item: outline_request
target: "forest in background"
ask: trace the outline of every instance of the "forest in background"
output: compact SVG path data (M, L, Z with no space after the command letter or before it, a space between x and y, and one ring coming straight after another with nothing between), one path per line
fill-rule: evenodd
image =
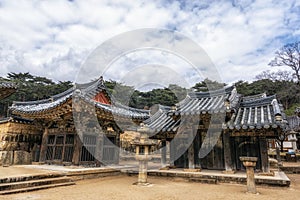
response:
M208 84L210 89L216 89L227 85L224 83L219 83L206 79L196 84L193 87L188 89L172 84L165 88L155 89L145 92L135 90L134 87L125 85L112 80L106 80L105 84L110 94L112 94L116 100L126 105L137 108L145 108L147 109L156 104L171 106L185 98L187 93L193 91L208 91ZM256 80L252 82L249 82L241 80L234 83L239 93L246 96L264 93L268 95L276 94L278 99L283 106L287 115L293 115L295 108L300 105L300 87L297 81L293 80L291 73L287 71L279 71L275 72L265 71L264 72L256 76ZM74 86L73 83L69 81L63 81L55 82L50 79L45 77L35 76L28 73L10 73L5 77L0 77L0 81L9 81L15 83L19 89L9 97L0 101L0 116L4 117L7 116L8 107L11 106L13 101L31 101L45 99L49 98L53 95L60 93Z
M287 115L293 115L296 107L300 107L300 41L296 41L285 45L275 52L274 58L270 61L269 65L275 67L286 67L290 70L264 71L255 77L255 81L251 82L240 80L234 83L237 89L238 93L245 96L266 93L268 96L276 94L277 98L284 108ZM118 101L126 105L136 108L142 108L147 109L157 104L172 106L186 97L187 93L193 91L197 92L218 89L227 85L224 83L220 83L206 79L187 89L173 84L165 88L160 88L145 92L139 91L134 88L112 80L106 80L105 83L109 93ZM7 77L0 77L0 81L9 81L15 83L18 89L14 94L7 98L0 101L0 116L7 116L9 107L13 101L30 101L50 98L53 95L58 94L72 87L73 83L69 81L63 81L55 82L49 78L32 75L29 73L14 73L12 72L7 74Z

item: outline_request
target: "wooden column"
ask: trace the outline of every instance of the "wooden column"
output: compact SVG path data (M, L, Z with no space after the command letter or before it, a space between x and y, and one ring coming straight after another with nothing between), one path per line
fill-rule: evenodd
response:
M165 167L166 165L166 153L167 149L165 148L167 148L166 144L166 140L164 139L160 142L162 142L161 155L161 163L162 167Z
M233 172L232 161L231 145L230 142L230 132L223 132L223 139L224 155L225 171L225 173L228 173Z
M47 146L48 132L48 128L45 128L42 138L41 148L39 162L44 162L46 158Z
M194 158L195 168L200 169L201 169L201 165L199 155L198 156L201 145L201 136L200 134L202 133L197 133L193 142L194 144Z
M119 164L120 154L120 148L121 150L120 146L121 148L120 143L120 134L121 133L117 132L116 137L115 152L116 150L115 155L116 153L115 164Z
M82 142L81 142L80 138L77 133L75 133L74 138L75 142L74 140L74 151L73 156L72 163L76 165L79 165L80 159L80 155L82 146Z
M169 145L170 143L170 164L169 162L170 166L174 166L175 158L175 149L176 151L174 144L175 146L174 141L170 141Z
M96 149L94 157L95 157L96 166L101 166L102 162L103 146L102 136L97 135L96 138Z
M269 161L268 156L267 142L266 137L259 137L259 143L260 149L261 161L262 171L265 173L269 173L270 171Z
M194 155L194 144L193 141L188 149L188 159L189 169L193 169L195 168Z

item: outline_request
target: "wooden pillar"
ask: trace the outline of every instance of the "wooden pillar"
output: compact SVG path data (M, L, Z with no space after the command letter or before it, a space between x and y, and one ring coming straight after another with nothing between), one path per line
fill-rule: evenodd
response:
M102 162L102 154L103 150L102 137L98 135L96 135L96 148L94 157L95 157L96 166L101 166Z
M42 138L42 140L40 154L39 162L44 162L46 159L47 146L48 132L48 128L45 128Z
M115 145L115 164L119 164L120 154L120 148L121 150L120 146L121 148L120 141L120 134L121 133L117 132L116 136L115 140L116 139L115 143L116 142L114 145Z
M82 146L82 142L81 142L80 138L77 133L74 136L74 151L72 161L73 164L78 165L79 165L80 159L80 155Z
M225 172L229 173L227 172L233 172L232 161L231 145L230 142L230 132L223 132L223 140L224 156Z
M161 163L162 167L165 167L166 165L166 153L167 149L165 148L167 148L166 144L166 140L164 139L160 142L162 142L161 155Z
M194 158L195 168L200 169L201 169L201 165L199 155L199 153L201 145L201 133L199 132L198 131L193 142L194 144Z
M267 142L266 137L259 137L259 143L260 149L261 161L262 171L265 173L269 173L270 171L268 155Z
M169 162L170 166L174 166L175 160L175 150L176 150L175 146L174 141L170 141L170 146L169 144L170 148L170 164Z
M195 168L194 155L194 144L193 141L188 149L188 163L189 169L193 169Z

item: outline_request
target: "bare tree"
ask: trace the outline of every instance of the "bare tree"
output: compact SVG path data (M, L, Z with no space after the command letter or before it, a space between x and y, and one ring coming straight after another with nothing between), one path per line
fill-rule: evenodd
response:
M285 70L279 70L275 72L271 72L270 70L266 70L257 75L255 78L258 80L268 79L274 81L291 81L293 80L293 76L292 72Z
M279 50L275 52L275 57L269 64L269 65L274 66L286 66L290 67L293 71L298 84L300 84L300 42L296 42L294 43L290 43L285 45Z

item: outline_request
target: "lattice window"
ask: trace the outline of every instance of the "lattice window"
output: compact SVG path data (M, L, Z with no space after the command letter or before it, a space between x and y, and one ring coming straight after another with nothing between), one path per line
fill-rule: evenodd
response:
M86 161L95 161L95 156L94 158L96 151L96 141L97 137L92 135L84 135L83 138L83 144L81 154L81 158L80 160L85 162Z
M103 152L102 157L104 162L109 163L114 163L114 162L116 158L116 147L115 145L116 141L116 137L114 136L106 136L108 137L104 137L103 148Z
M46 155L46 160L57 160L67 162L71 162L73 157L74 143L74 135L72 134L66 134L62 135L49 135L48 137Z

